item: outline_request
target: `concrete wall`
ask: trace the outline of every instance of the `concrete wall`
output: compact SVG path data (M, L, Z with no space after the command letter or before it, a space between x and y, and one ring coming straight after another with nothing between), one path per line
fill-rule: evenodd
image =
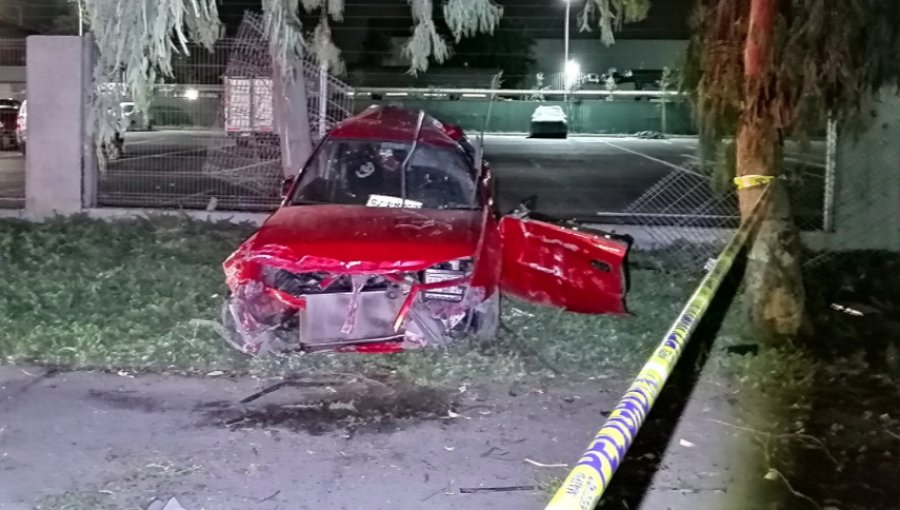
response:
M86 72L87 66L84 60L88 46L78 36L30 36L27 41L28 123L28 149L26 159L26 207L29 213L37 215L68 214L80 211L82 207L84 143L85 83L89 77Z
M890 89L882 92L880 100L874 102L865 110L873 113L860 133L842 132L839 139L837 165L835 205L835 230L829 241L830 247L842 250L864 249L900 251L900 144L900 98Z
M646 101L622 101L587 100L579 102L570 102L496 101L493 107L488 132L501 133L521 133L530 131L530 117L538 105L558 105L568 112L569 127L570 133L593 134L632 134L642 131L662 131L662 112L660 103ZM438 118L459 125L468 131L480 132L489 106L489 100L448 101L444 100L397 100L389 98L384 101L356 101L355 111L361 111L373 104L393 104L415 109L423 109ZM690 135L696 134L689 105L685 103L666 103L667 134Z

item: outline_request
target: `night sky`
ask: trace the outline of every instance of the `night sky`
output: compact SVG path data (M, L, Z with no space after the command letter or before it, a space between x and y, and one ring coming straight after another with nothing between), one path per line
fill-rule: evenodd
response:
M364 37L368 26L379 26L404 36L411 25L408 6L405 0L346 0L345 21L332 26L336 40ZM625 39L682 39L687 37L687 21L694 0L653 0L649 18L641 23L628 25L617 37ZM501 0L497 2L505 7L505 17L516 19L524 24L534 38L562 38L565 8L564 0ZM259 0L222 0L221 15L231 31L239 24L244 9L259 10ZM578 33L575 13L579 12L585 0L573 0L572 38L598 38L597 30L591 33ZM308 20L307 26L314 24Z

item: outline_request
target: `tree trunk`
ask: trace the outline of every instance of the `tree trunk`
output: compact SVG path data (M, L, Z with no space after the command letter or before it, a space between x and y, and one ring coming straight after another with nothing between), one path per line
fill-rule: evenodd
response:
M307 92L303 62L300 58L295 58L291 70L282 69L277 62L273 63L274 72L273 81L273 113L277 132L280 137L280 143L282 170L285 177L296 176L306 161L311 155L313 150L308 109ZM293 73L287 77L285 73Z
M800 263L801 248L798 231L794 223L787 190L784 185L773 183L768 206L759 212L764 216L753 246L750 251L746 274L746 286L750 318L762 340L770 341L796 336L806 328L805 296ZM737 136L737 176L758 175L775 176L781 154L776 110L770 103L767 92L771 87L773 78L769 68L776 7L779 0L752 0L749 26L744 55L745 83L746 88L744 105ZM745 219L761 195L763 187L742 189L739 193L741 214Z

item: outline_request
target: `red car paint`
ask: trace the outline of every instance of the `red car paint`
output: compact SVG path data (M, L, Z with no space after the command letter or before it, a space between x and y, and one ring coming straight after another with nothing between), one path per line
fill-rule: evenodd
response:
M335 138L400 142L410 142L414 138L418 121L418 112L392 107L372 107L354 117L341 123L330 132L329 136ZM449 125L446 126L432 117L426 117L419 138L419 142L436 146L447 147L458 147L457 138L452 137L453 127Z
M328 274L319 284L323 293L341 274L361 278L375 277L404 286L403 302L392 321L392 339L348 345L338 344L325 350L382 353L403 351L401 342L414 306L421 315L427 293L460 285L470 290L459 303L440 303L437 312L443 319L471 314L500 291L540 304L582 313L617 314L626 313L624 263L630 244L609 237L571 230L553 224L517 216L499 217L493 210L494 197L489 167L473 170L481 206L475 210L375 207L333 204L291 205L292 188L281 207L223 263L227 282L235 296L243 296L247 287L256 288L263 279L262 266L289 271L295 275ZM340 124L328 134L326 140L369 140L421 144L459 149L462 131L426 116L417 135L419 112L390 107L374 107ZM244 317L247 326L264 324L273 309L303 310L308 297L265 286L263 295L272 300L246 307L251 314L264 310L263 317ZM472 258L475 267L464 277L428 283L417 276L441 263ZM352 305L346 324L355 324L356 311ZM261 347L251 342L243 350L253 352ZM322 350L319 343L309 350Z
M284 206L275 212L255 234L241 246L249 257L272 257L274 265L297 272L322 271L337 274L375 274L418 271L426 269L437 263L473 255L479 240L482 216L480 211L377 208L351 205ZM283 261L290 261L285 267Z
M590 234L568 230L551 224L530 220L523 220L506 217L501 220L500 229L503 246L503 252L501 289L505 292L530 301L575 312L594 314L626 314L624 302L625 292L624 270L622 264L628 248L620 243Z

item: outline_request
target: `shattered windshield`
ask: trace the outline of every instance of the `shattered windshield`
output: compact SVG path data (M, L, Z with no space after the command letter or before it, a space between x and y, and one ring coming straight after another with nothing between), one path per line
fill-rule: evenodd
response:
M470 209L479 207L476 191L476 179L463 151L422 144L418 145L409 162L405 177L401 171L412 147L412 143L331 139L323 144L304 169L292 200L293 205L326 203L335 204L437 209Z

